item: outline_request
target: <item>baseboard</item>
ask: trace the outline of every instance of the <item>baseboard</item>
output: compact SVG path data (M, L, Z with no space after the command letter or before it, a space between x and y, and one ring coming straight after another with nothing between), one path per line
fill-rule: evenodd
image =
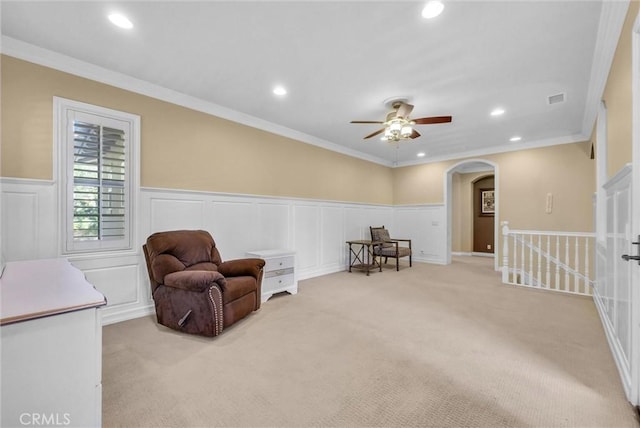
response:
M103 313L102 318L102 326L108 325L133 319L151 315L155 314L155 309L152 303L148 305L120 310L106 314L103 312L109 308L102 309Z
M335 273L347 270L349 266L345 265L333 264L332 265L324 266L320 268L312 269L300 269L295 277L298 281Z
M425 263L442 265L446 265L446 262L442 259L435 257L428 257L430 256L424 257L419 257L413 256L413 262L420 262Z
M332 265L321 269L307 270L301 270L297 277L298 281L340 272L348 271L349 267L347 263L344 265ZM437 258L420 258L413 256L413 262L446 265L444 261ZM405 258L400 261L401 267L408 267L408 259ZM395 259L391 259L386 265L395 265Z
M452 256L469 256L484 257L495 258L495 254L493 253L473 252L451 252Z
M495 254L493 253L474 252L471 253L472 256L481 257L495 258Z

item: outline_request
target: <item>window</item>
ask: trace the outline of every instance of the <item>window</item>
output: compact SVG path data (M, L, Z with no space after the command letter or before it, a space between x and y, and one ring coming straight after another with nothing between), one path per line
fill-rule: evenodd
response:
M55 97L60 155L61 208L63 229L63 253L88 252L110 250L126 250L132 248L134 203L138 185L137 171L139 120L138 116Z

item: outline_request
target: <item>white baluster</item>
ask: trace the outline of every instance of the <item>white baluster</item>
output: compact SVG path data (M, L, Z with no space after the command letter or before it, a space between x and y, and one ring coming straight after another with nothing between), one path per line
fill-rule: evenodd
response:
M566 236L565 239L565 259L564 261L566 267L570 266L569 261L569 236ZM568 270L565 268L564 282L563 287L562 289L566 291L570 291L570 279Z
M511 283L513 284L517 284L517 276L516 272L518 249L517 244L516 235L512 233L513 247L514 252L512 270L512 278Z
M534 281L533 272L533 235L529 235L529 278L528 285L533 286L531 285L535 285Z
M592 294L590 287L589 266L589 237L585 237L585 270L584 274L585 278L584 283L584 288L585 294L590 295Z
M559 264L560 258L560 242L559 235L556 235L556 261L555 259L556 267L554 289L559 289L560 281L560 268Z
M574 290L575 294L580 292L579 275L580 266L579 257L579 237L575 236L575 252L574 259L575 263L574 270Z
M521 267L520 272L521 276L520 280L520 284L526 284L524 277L526 272L525 267L525 254L526 256L525 249L525 236L521 234Z
M551 280L551 276L550 257L551 255L550 250L550 237L551 236L547 235L546 240L546 252L545 256L546 260L546 288L550 287Z
M503 247L502 270L502 283L509 283L509 251L508 238L509 232L508 221L502 221Z
M537 276L538 286L543 286L542 282L542 278L541 265L542 264L541 259L542 248L541 243L541 236L539 233L538 237L537 254L538 255L537 262ZM546 289L546 284L544 286Z

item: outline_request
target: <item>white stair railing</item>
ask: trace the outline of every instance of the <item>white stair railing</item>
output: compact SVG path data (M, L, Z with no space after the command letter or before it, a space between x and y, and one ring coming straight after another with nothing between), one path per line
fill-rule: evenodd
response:
M503 221L502 226L503 243L502 256L502 283L582 295L592 295L592 288L594 284L590 271L594 258L593 250L595 237L595 233L518 230L509 230L508 221Z

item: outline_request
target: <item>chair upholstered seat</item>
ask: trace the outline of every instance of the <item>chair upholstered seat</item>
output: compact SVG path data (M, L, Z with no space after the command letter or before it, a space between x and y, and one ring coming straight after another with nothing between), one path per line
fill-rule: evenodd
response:
M411 250L407 247L398 247L397 252L394 246L389 247L381 247L375 251L376 255L388 257L396 257L396 255L399 257L406 257L411 255Z
M239 276L237 277L227 278L226 283L222 287L222 291L223 303L226 304L246 295L254 292L256 287L256 281L254 277L248 276Z

